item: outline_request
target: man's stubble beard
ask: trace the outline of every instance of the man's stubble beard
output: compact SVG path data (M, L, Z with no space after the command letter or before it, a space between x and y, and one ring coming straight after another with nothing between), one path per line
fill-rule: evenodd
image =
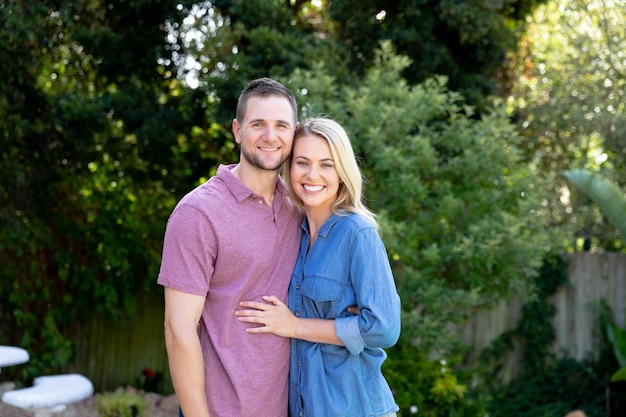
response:
M282 162L278 163L276 167L270 167L264 166L260 158L253 154L251 154L245 150L242 149L242 156L248 163L254 167L264 171L276 172L280 170L284 162L286 161L287 157L282 158Z

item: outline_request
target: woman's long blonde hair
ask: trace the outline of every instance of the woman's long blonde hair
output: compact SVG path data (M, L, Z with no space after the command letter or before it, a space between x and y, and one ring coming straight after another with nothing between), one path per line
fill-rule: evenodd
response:
M355 213L362 216L372 223L378 232L379 226L374 213L367 208L363 202L363 177L358 165L350 140L346 132L338 123L331 119L323 117L314 117L307 119L300 123L295 132L294 139L294 145L298 138L303 136L314 135L324 139L328 142L340 182L336 200L332 207L333 212L340 215L350 213ZM304 210L303 202L295 193L292 185L290 171L292 160L292 154L285 163L284 176L294 202L300 209Z

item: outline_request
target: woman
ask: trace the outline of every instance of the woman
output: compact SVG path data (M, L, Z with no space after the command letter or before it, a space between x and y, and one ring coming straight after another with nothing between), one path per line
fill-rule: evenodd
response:
M265 302L244 301L239 304L244 308L235 313L240 321L262 325L245 329L252 334L270 333L291 338L289 409L291 416L316 417L338 417L395 416L398 409L390 389L381 371L386 355L382 348L394 345L400 334L400 304L386 252L378 233L378 225L374 216L362 203L362 176L348 137L340 125L328 118L313 118L303 122L296 130L291 158L286 162L286 180L295 204L304 210L306 217L302 224L303 234L300 251L289 289L289 308L275 296L263 297ZM349 313L348 307L358 305L358 314Z

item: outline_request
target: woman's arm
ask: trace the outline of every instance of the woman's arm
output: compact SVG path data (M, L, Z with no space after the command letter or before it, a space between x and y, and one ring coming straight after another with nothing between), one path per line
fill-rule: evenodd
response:
M358 316L353 316L338 318L336 323L337 335L352 354L357 354L366 347L373 348L385 348L394 345L399 338L401 327L401 312L400 301L385 247L378 233L373 228L365 228L355 235L351 250L349 275L351 286L354 291L360 312Z
M298 318L290 311L288 307L275 296L263 296L266 303L250 301L241 301L239 305L248 309L234 311L236 316L243 322L258 324L261 326L247 328L246 331L250 333L271 333L279 336L300 339L315 343L323 343L343 346L342 341L336 336L335 321L330 320L307 318Z

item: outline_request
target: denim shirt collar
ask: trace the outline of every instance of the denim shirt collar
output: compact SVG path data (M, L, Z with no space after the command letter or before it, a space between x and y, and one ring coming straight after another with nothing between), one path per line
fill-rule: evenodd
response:
M326 221L322 226L318 232L318 236L322 237L326 237L330 231L339 220L349 214L349 213L345 211L341 211L340 213L333 213ZM310 230L307 218L306 219L306 215L301 225L304 233L308 236L310 236Z

